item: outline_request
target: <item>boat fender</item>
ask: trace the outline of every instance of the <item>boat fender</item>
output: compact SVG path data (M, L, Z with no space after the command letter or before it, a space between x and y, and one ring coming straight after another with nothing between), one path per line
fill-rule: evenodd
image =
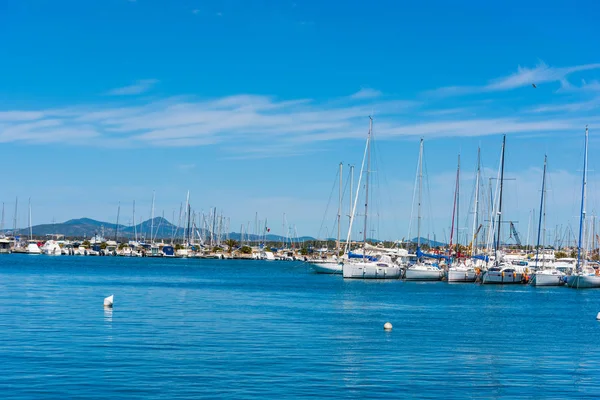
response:
M516 272L513 272L513 278L516 278L517 275Z
M506 272L503 272L502 271L501 275L504 279L505 273Z

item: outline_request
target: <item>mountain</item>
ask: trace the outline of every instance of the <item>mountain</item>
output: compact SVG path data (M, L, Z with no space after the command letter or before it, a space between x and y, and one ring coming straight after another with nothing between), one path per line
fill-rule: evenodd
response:
M72 219L62 223L46 224L36 225L32 227L33 236L40 237L54 235L64 235L65 237L80 238L90 238L97 234L108 239L114 239L116 233L117 225L113 223L104 222L88 218L81 218L77 219ZM151 230L155 239L170 239L174 236L180 240L185 234L185 228L178 227L162 217L157 217L152 220L150 219L134 226L118 225L118 235L119 239L127 238L132 239L136 237L139 239L149 240ZM281 242L287 239L281 236L270 234L266 236L266 242ZM256 242L263 240L262 236L244 234L244 240ZM29 236L29 228L23 228L16 231L16 235ZM198 228L195 233L196 238L200 232L204 237L211 237L209 232ZM239 242L241 237L240 233L230 233L229 237ZM316 240L311 237L301 237L296 240L301 242ZM12 234L12 230L5 230L5 232ZM223 233L223 238L227 235Z
M420 240L421 245L427 244L431 247L445 247L448 245L445 243L433 240L429 240L426 238L421 237ZM418 242L418 238L416 237L409 242L416 244Z

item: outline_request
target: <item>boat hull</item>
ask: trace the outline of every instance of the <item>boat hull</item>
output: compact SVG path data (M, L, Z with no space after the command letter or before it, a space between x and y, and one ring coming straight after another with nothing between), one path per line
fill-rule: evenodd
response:
M343 265L342 269L343 277L351 279L399 279L401 275L401 268L397 266L379 266L375 264L355 264L349 263Z
M448 282L475 282L477 275L474 270L453 270L448 270L447 279Z
M600 288L600 276L596 275L572 275L567 278L567 286L578 289L585 288Z
M564 282L561 275L540 274L536 273L533 276L531 283L532 286L540 287L545 286L561 286Z
M310 263L312 268L315 273L322 274L342 274L343 268L341 264L332 262L324 262L322 263Z
M510 273L504 273L497 271L489 271L484 274L482 280L482 284L519 284L523 283L523 274L518 272Z
M405 273L405 280L414 281L437 281L441 280L442 276L442 270L419 270L408 268Z

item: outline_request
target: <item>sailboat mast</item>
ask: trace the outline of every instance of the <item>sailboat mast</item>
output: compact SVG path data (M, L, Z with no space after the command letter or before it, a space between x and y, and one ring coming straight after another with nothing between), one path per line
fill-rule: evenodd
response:
M371 158L370 149L371 145L372 125L372 117L369 117L369 128L367 150L367 160L366 179L365 202L365 214L364 218L363 241L363 262L366 254L366 248L368 221L368 211L369 189L370 166Z
M539 256L540 240L542 224L542 219L545 218L545 185L546 175L547 161L547 157L545 154L544 163L543 173L542 186L542 191L540 201L540 210L538 228L538 232L536 246L536 267L539 262Z
M421 138L420 143L419 160L419 164L418 169L419 167L418 191L418 205L417 228L417 249L420 249L421 229L421 214L422 192L423 165L423 147L424 145L423 138Z
M115 229L115 242L119 241L118 240L118 233L119 225L120 207L120 201L118 204L118 209L116 222Z
M343 164L344 163L340 162L339 167L339 200L338 204L337 223L337 233L336 250L339 254L340 248L341 226L342 199L342 180Z
M497 252L500 245L501 223L502 210L503 190L504 169L505 149L506 135L504 135L503 138L501 162L500 187L499 196L498 221L496 242L495 251L495 261L497 265L498 263Z
M348 218L349 216L349 224L352 219L353 207L353 194L354 174L354 165L350 165L350 187L349 194L350 192L349 201L349 213Z
M137 227L135 217L135 200L133 200L133 216L134 234L135 242L137 243L138 240L137 235Z
M31 207L31 198L29 198L28 207L29 205L29 239L32 240L32 224Z
M454 230L456 217L457 205L458 186L459 172L460 156L459 154L457 172L455 185L455 189L453 205L452 220L450 233L449 250L451 252L453 246Z
M152 203L151 216L151 225L150 240L151 244L153 244L154 226L154 216L155 198L155 191L153 191Z
M460 186L460 153L458 156L457 178L456 185L456 253L458 259L459 253L459 226L460 222L459 213Z
M588 132L588 127L586 126L585 134L584 157L583 173L582 184L582 194L581 201L580 220L579 235L578 244L577 263L576 268L578 273L581 269L581 255L582 243L583 231L585 219L585 204L586 194L587 176L587 172Z
M471 250L471 254L472 256L476 254L477 245L476 244L476 231L478 223L479 186L480 176L480 148L478 148L477 159L477 165L476 184L475 193L474 210L473 227L472 231Z

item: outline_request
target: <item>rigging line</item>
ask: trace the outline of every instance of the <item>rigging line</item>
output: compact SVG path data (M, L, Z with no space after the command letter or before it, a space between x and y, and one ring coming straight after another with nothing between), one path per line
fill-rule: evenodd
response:
M415 175L415 179L413 187L413 194L411 208L411 212L409 222L408 233L406 239L406 240L411 241L412 224L414 215L415 202L418 188L417 188L419 176L419 161L417 161L416 171Z
M334 178L334 182L331 189L326 209L324 214L322 220L318 233L317 238L320 238L321 233L329 210L329 208L333 194L339 178L339 170Z
M435 235L435 233L432 215L431 194L429 178L428 174L427 163L424 158L423 162L425 171L426 189L427 194L428 212L428 219L427 217L429 229L428 236L432 231ZM429 239L428 244L431 248L431 244Z

